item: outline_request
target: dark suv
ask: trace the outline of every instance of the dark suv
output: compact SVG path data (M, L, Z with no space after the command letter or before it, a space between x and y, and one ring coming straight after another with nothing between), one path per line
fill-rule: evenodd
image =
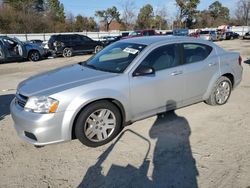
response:
M52 35L49 40L48 42L48 46L51 51L55 54L58 55L62 55L65 57L70 57L74 54L85 53L83 52L90 53L96 53L102 49L103 47L103 43L99 41L95 41L86 36L82 35L74 34L62 34L64 35L58 34L60 35Z

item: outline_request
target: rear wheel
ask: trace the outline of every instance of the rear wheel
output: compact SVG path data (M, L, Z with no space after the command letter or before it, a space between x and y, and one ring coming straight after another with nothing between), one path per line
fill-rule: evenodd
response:
M204 101L208 104L211 105L221 105L225 104L228 100L230 96L232 88L232 84L230 80L226 77L222 76L217 81L208 100Z
M5 57L3 52L1 48L0 51L0 60L3 60L4 58Z
M90 147L97 147L103 145L107 143L117 136L121 129L121 115L119 110L114 104L107 101L99 101L93 103L89 105L81 112L76 121L75 128L75 132L76 138L80 140L81 143Z
M64 48L63 52L63 56L66 57L72 57L73 53L71 48Z
M31 61L35 61L33 62L38 61L39 61L41 57L40 58L40 53L38 51L34 50L30 52L29 51L28 59Z

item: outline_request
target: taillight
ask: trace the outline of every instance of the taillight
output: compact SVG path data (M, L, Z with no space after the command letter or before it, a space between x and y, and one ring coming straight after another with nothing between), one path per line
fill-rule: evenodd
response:
M238 61L239 65L243 64L242 63L242 58L243 57L239 56Z

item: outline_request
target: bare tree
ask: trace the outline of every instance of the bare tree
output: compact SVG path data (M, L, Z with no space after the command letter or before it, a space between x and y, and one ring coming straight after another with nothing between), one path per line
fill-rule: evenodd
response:
M235 12L236 17L239 22L240 23L248 26L250 23L250 0L239 0L237 3L236 14Z
M136 9L135 2L131 0L126 0L122 2L122 7L123 11L122 16L122 21L124 25L124 29L126 30L130 30L133 29L134 25L135 25L136 17Z
M158 28L159 30L163 29L167 29L168 25L167 20L168 15L167 10L168 9L164 6L160 7L157 7L156 11L155 12L155 16L156 14L155 18L156 24L158 21Z

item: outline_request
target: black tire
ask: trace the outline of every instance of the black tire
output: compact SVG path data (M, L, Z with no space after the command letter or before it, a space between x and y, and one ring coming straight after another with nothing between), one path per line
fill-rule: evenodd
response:
M230 80L230 79L226 78L228 77L223 76L219 78L216 83L209 97L205 102L205 103L213 106L218 105L223 105L227 102L230 97L232 88L232 84ZM220 91L220 88L219 88L222 84L226 84L226 86L225 86L228 90L229 91L225 90L227 91ZM219 93L223 93L221 92L224 92L226 97L225 98L225 99L220 101L218 96L219 94L222 96L222 94Z
M35 62L40 60L41 59L41 55L40 55L39 51L35 50L33 50L29 52L28 59L31 61Z
M103 48L103 46L99 45L97 47L96 45L94 52L95 54L102 50Z
M121 115L119 110L113 103L106 101L97 101L85 107L80 113L76 121L75 128L75 135L78 140L83 144L90 147L97 147L105 144L109 142L117 136L121 130L122 120ZM106 109L108 112L112 112L106 120L102 119L101 113L97 116L96 117L101 119L95 120L97 119L91 119L93 115L94 117L99 111ZM115 126L110 131L107 127L109 123L105 124L108 120L114 121L115 122L113 126ZM100 133L101 131L106 133L107 138L105 140L104 137L105 137L103 133ZM115 117L115 119L108 119L111 117ZM101 136L98 136L98 131ZM91 121L91 123L88 122ZM101 139L98 138L101 137Z
M0 49L0 61L3 61L5 59L5 55L2 49Z
M62 53L63 57L72 57L73 56L73 52L71 48L64 48L63 51L63 55Z

